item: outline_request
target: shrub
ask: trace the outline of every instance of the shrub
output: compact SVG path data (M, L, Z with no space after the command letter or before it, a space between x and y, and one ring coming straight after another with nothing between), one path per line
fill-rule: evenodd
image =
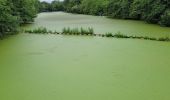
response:
M169 10L165 11L165 13L161 16L161 20L160 20L159 24L163 26L170 26L170 10Z

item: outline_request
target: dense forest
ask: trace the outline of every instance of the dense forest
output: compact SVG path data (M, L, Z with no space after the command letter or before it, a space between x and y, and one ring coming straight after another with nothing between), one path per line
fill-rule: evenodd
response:
M41 4L40 10L43 11L64 11L74 13L84 14L97 15L101 16L103 15L108 16L112 18L130 19L139 20L143 20L149 23L159 24L162 26L170 26L170 1L168 0L64 0L64 2L55 1L51 3L43 2Z
M38 12L39 6L39 1L37 0L0 0L0 37L2 37L7 34L12 34L18 32L18 27L23 24L33 22Z

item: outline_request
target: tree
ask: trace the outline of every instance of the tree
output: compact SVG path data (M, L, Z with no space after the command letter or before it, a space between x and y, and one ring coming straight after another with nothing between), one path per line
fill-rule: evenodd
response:
M14 5L14 10L15 10L13 14L17 16L19 16L19 20L21 24L26 23L33 22L35 17L36 17L36 15L38 12L38 0L12 0L12 1Z
M12 15L12 11L10 5L11 5L10 2L9 2L6 0L0 0L0 37L4 36L5 34L13 32L11 33L13 33L17 31L18 23L17 17Z
M32 22L34 18L35 18L38 11L38 0L0 0L0 37L2 37L7 34L10 34L18 32L19 23L20 24Z
M113 18L132 19L139 20L143 20L149 23L162 24L160 25L168 26L169 21L169 10L166 9L170 9L170 1L168 0L64 0L63 6L64 4L65 8L65 11L75 13L79 13L95 15L105 15L109 16ZM167 20L168 22L166 22Z
M167 9L163 15L162 14L161 19L159 23L163 26L170 26L170 9Z

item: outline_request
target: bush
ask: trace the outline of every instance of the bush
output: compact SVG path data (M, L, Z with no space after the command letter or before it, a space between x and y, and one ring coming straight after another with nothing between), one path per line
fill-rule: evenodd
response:
M168 11L164 11L166 12L161 16L160 25L165 26L170 26L170 10L166 10Z

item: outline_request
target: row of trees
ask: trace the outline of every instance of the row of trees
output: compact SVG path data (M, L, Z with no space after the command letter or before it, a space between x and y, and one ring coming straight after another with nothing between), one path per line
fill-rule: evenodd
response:
M38 12L51 11L65 11L73 13L89 14L94 15L102 15L109 16L113 18L131 19L140 20L144 20L149 23L153 23L162 25L163 26L170 26L170 1L168 0L65 0L62 2L58 0L55 0L51 3L43 2L39 2L39 0L0 0L0 37L4 36L5 34L18 32L18 29L19 25L26 23L33 22L33 21L36 16Z
M65 1L67 5L64 7L66 7L66 11L71 12L87 14L100 15L105 15L109 16L113 18L131 19L140 20L144 20L149 23L153 23L158 24L165 26L170 26L170 1L168 0L65 0L64 3Z
M37 0L0 0L0 37L2 37L7 34L10 34L18 32L18 27L22 24L33 22L35 17L36 17L38 11L39 1Z
M113 18L132 19L139 20L143 20L149 23L153 23L162 25L163 26L170 26L170 0L64 0L63 2L55 1L51 3L45 4L45 2L41 3L41 6L44 6L39 9L41 9L44 7L48 9L44 9L42 10L49 11L65 11L73 13L89 14L94 15L105 15Z
M40 2L39 7L39 11L42 12L46 12L59 11L64 11L64 7L63 2L62 2L58 0L54 0L56 1L52 1L51 3L43 1L44 2Z

